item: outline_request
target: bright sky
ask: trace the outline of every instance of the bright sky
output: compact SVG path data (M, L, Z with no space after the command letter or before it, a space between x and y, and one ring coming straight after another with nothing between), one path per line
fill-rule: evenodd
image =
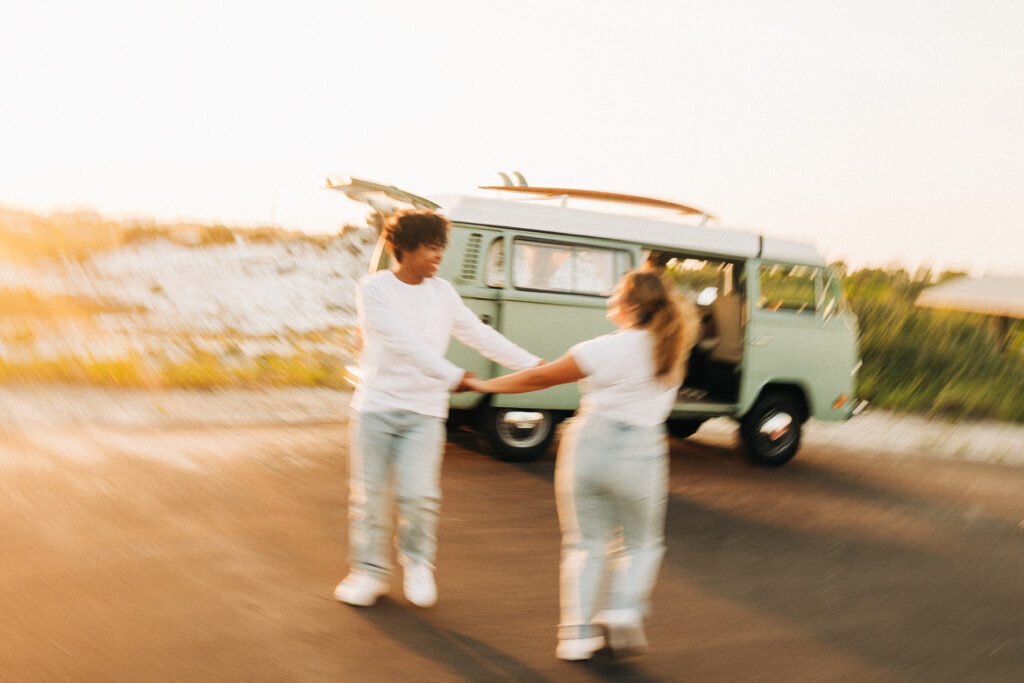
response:
M170 3L36 0L0 4L0 204L37 211L89 207L114 217L138 216L331 232L364 214L337 193L317 189L326 173L350 174L400 186L418 194L477 192L476 185L498 183L497 171L520 171L532 183L653 195L699 206L721 216L723 223L813 241L832 259L844 258L855 265L925 265L1024 275L1024 4L1018 0L866 0L720 1L492 0L280 2L187 0Z

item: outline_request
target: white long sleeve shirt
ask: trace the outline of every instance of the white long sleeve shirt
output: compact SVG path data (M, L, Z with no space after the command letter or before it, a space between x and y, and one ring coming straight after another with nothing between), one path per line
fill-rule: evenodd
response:
M350 406L361 413L403 410L444 418L448 413L449 392L457 387L465 371L445 359L451 336L503 366L514 369L530 368L540 362L540 358L522 349L479 320L465 304L450 283L438 277L430 277L415 285L404 283L391 271L381 271L363 278L356 290L357 317L363 340L360 362L361 379Z

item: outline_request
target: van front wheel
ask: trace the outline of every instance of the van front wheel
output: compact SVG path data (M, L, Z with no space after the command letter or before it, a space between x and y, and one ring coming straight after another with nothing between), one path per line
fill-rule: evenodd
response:
M545 454L555 434L556 420L552 411L511 408L488 408L484 410L482 429L496 456L500 460L514 462L524 462L536 460Z
M796 454L800 442L802 422L801 417L801 407L797 400L785 393L777 393L763 395L748 413L740 421L740 431L749 459L756 464L777 467L786 463Z

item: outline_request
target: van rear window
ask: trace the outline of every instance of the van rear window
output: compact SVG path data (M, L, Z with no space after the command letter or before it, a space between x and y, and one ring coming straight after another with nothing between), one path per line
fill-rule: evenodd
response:
M632 266L630 253L625 250L579 245L575 245L520 239L514 239L513 283L517 289L546 291L604 296L610 295L617 281Z

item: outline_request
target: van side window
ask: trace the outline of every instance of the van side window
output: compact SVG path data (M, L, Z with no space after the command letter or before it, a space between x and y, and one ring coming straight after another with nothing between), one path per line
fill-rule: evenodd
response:
M517 289L524 289L606 296L610 295L616 282L631 266L631 255L624 250L516 239L514 243L514 284Z
M759 271L761 295L757 305L761 309L775 311L779 310L812 313L816 310L817 294L817 282L819 278L819 268L800 265L793 266L775 265L760 265Z
M485 261L484 280L485 284L490 287L502 288L505 287L505 278L506 274L505 263L504 238L498 237L492 241L488 247Z

